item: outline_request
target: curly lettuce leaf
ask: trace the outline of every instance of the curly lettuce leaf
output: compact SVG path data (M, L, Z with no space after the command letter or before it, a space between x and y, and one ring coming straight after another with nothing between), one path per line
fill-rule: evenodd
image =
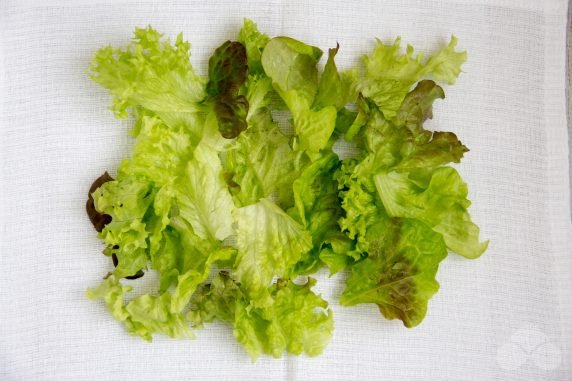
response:
M203 260L194 260L191 265L192 267L185 272L178 276L177 285L172 295L171 302L171 312L176 313L181 312L186 307L197 288L200 284L206 281L210 273L212 265L221 261L229 261L235 257L236 253L236 249L226 246L215 251Z
M113 278L108 278L98 287L94 289L88 289L86 293L88 297L93 300L103 299L110 313L114 318L123 323L129 334L139 336L145 340L151 341L153 334L162 333L174 338L195 338L186 321L182 313L170 313L170 293L165 293L159 296L154 296L146 294L137 297L129 303L125 304L125 295L132 290L132 287L123 285Z
M326 301L312 292L311 287L317 282L310 278L307 284L299 286L290 281L280 280L270 288L269 293L273 301L271 305L263 308L253 307L239 286L226 273L219 273L210 284L205 287L193 297L193 307L188 316L190 321L199 326L217 319L232 324L234 337L242 344L254 361L262 352L279 358L284 351L294 354L305 353L310 356L316 356L322 352L332 337L333 325L333 315Z
M376 193L375 184L371 178L367 177L360 177L356 176L356 169L359 164L359 160L351 159L342 160L342 165L336 172L334 176L338 183L339 193L341 200L341 206L344 212L338 221L340 227L350 239L357 241L357 248L360 252L367 253L369 244L368 239L368 232L374 226L384 222L387 217L380 199Z
M390 219L377 235L376 240L371 242L367 258L353 266L351 274L347 281L346 287L340 299L342 305L350 306L362 303L373 303L377 305L381 313L388 319L401 319L406 327L414 327L422 321L426 314L428 301L439 289L439 285L435 278L439 263L447 256L446 248L440 235L434 232L427 226L421 222L409 219Z
M352 259L359 259L359 254L355 257L356 253L352 250L353 243L340 229L338 222L343 213L338 196L338 182L333 178L333 174L341 164L337 156L331 152L307 166L293 185L295 208L289 212L293 217L298 219L311 234L313 247L309 252L305 253L293 269L293 274L301 274L306 275L316 271L323 265L323 258L333 274L351 264Z
M99 236L103 239L108 248L106 254L115 256L118 263L114 271L115 276L120 278L134 275L139 271L147 267L148 258L148 233L146 229L145 217L152 203L155 190L150 182L136 177L106 182L92 194L94 201L95 209L100 213L111 216L111 222L106 224Z
M194 148L199 143L199 138L187 129L183 128L169 127L159 117L143 116L139 122L138 137L133 147L131 158L122 162L118 169L118 177L134 176L147 178L159 187L172 182L183 172L186 165L192 156Z
M466 52L455 52L457 38L453 35L448 45L425 61L422 54L414 55L414 48L408 44L405 55L401 53L401 41L399 36L392 45L387 45L379 40L372 54L364 57L365 76L358 81L358 88L361 93L375 102L386 118L393 118L397 112L411 86L418 81L426 77L431 77L449 84L454 84L461 71L461 65L465 62L467 57Z
M245 46L248 63L248 67L249 73L258 74L264 73L263 72L261 61L262 52L266 45L271 40L266 34L259 32L256 24L252 20L245 18L243 26L237 36L237 40Z
M109 46L101 49L95 54L90 66L90 72L91 78L109 91L113 97L112 109L118 118L127 118L127 108L136 108L140 107L156 112L170 112L193 113L201 111L203 108L200 103L206 95L204 79L195 73L189 58L190 52L190 44L184 40L180 33L173 44L170 40L162 41L162 35L152 28L135 28L133 43L124 49L115 49Z
M262 198L267 197L274 193L283 194L282 200L287 197L291 197L290 192L292 183L297 177L301 159L290 147L288 138L280 132L276 124L272 122L269 116L265 114L261 114L251 121L251 127L239 136L235 144L226 152L226 169L229 179L227 180L234 195L240 205L245 206L255 203Z
M297 222L280 208L266 199L262 199L256 203L245 207L239 208L234 211L234 216L236 223L236 233L238 253L233 274L242 285L251 299L259 306L266 305L272 301L268 293L268 288L274 276L285 276L288 271L312 246L312 239L309 233Z

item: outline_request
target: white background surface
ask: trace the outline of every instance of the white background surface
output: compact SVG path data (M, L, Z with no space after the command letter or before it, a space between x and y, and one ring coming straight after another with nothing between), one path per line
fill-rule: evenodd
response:
M566 1L545 1L317 1L308 6L305 1L151 1L20 2L0 1L0 380L154 379L235 380L572 380L572 256L564 86ZM192 64L204 73L211 50L237 34L244 16L253 19L268 35L289 35L325 49L340 42L339 66L348 67L374 46L374 36L388 42L398 36L429 53L442 46L453 32L470 55L457 85L446 89L447 99L436 105L430 128L454 131L471 150L459 169L470 186L473 219L481 226L483 237L491 241L487 254L473 262L451 254L442 264L438 276L442 290L430 301L428 316L420 326L409 331L396 321L385 321L373 306L345 309L335 303L343 288L344 274L329 279L320 272L318 289L333 305L336 329L333 340L321 357L262 358L252 364L227 327L215 324L197 332L197 341L176 341L157 336L152 345L127 335L100 303L89 302L84 296L85 288L97 285L111 266L83 209L91 181L105 170L113 171L130 150L129 121L117 122L107 108L111 98L84 74L93 53L103 45L126 46L134 27L151 24L172 38L181 30L192 45Z

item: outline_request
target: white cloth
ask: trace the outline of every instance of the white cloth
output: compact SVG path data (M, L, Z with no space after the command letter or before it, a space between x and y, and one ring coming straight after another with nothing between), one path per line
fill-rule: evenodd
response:
M572 380L572 255L565 92L565 63L566 1L424 0L398 1L298 0L232 1L1 1L0 9L0 380L132 380L150 379L179 380ZM336 332L324 354L316 358L288 356L278 359L263 357L253 364L225 325L215 323L197 332L198 339L177 341L157 336L152 344L127 335L120 324L111 318L102 304L85 299L85 288L97 285L110 265L83 208L91 181L105 170L114 170L130 148L129 121L118 122L107 108L111 97L84 74L96 49L108 44L121 47L129 41L134 27L150 24L173 38L180 30L192 44L192 60L197 70L205 71L209 54L224 40L234 38L245 16L252 19L269 35L287 35L326 49L340 42L339 67L349 67L374 46L374 37L391 42L398 34L420 50L433 52L455 34L470 56L457 85L446 89L447 100L437 102L430 128L454 131L471 150L459 168L469 185L472 215L491 245L483 257L473 262L451 254L441 265L438 275L442 290L430 301L428 315L419 327L409 330L397 321L386 321L372 305L343 309L336 302L343 288L344 274L329 278L320 272L317 289L333 304Z

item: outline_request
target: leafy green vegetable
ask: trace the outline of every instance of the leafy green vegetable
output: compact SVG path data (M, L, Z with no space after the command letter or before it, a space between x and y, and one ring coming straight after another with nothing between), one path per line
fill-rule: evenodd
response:
M340 163L338 157L333 153L329 153L307 166L301 174L299 178L294 181L293 188L295 203L295 208L291 212L304 226L311 234L313 248L303 256L294 268L293 273L306 274L315 272L322 266L322 262L327 264L333 274L352 262L352 258L356 260L360 259L359 253L352 250L353 242L339 228L338 219L342 217L342 210L338 196L338 185L333 175Z
M298 276L312 274L327 266L331 275L346 269L350 274L339 303L346 306L372 302L387 319L400 319L408 328L420 324L426 314L429 300L440 288L435 278L439 264L447 255L447 249L471 259L482 255L489 242L480 242L479 229L469 215L468 187L455 169L446 165L459 162L468 150L452 132L428 131L422 124L432 116L433 102L445 99L445 91L436 81L454 84L467 53L455 51L456 40L426 60L409 46L402 54L399 37L391 46L380 42L360 66L339 72L335 58L341 46L329 49L323 72L318 69L323 50L285 36L271 38L260 32L252 21L246 20L235 41L226 41L210 56L207 79L195 72L189 60L190 44L179 35L173 43L151 28L136 29L133 41L124 49L100 48L90 66L90 76L112 94L114 115L124 119L130 112L134 119L132 155L120 164L114 180L107 172L91 185L86 210L115 266L100 285L87 291L88 298L103 301L112 316L121 322L129 333L150 341L157 333L176 338L193 338L193 330L217 319L231 326L236 339L254 360L263 353L279 358L284 352L314 356L323 351L333 335L333 315L326 301L312 291L315 278L300 286ZM133 282L151 270L159 274L156 292L136 294L124 279ZM292 135L284 132L275 119L274 110L289 111ZM345 158L337 149L345 141L353 143L352 158Z
M121 285L117 280L109 278L97 288L88 290L87 295L91 300L103 299L112 316L123 323L130 334L139 336L147 341L151 341L153 333L162 333L174 338L195 338L193 334L181 313L170 313L170 293L164 293L159 297L157 297L146 294L139 296L130 302L125 304L124 300L125 294L131 291L133 287Z
M246 49L240 42L235 42L227 41L216 49L209 61L209 81L206 88L207 94L214 98L214 110L217 118L219 131L223 137L229 139L234 138L247 128L246 118L249 106L247 99L242 95L238 95L238 91L247 78L248 72Z
M406 172L379 173L374 177L375 184L384 206L389 215L398 217L415 218L426 223L442 236L449 249L468 258L475 258L481 255L487 248L488 242L479 243L479 229L471 220L467 210L471 203L467 198L468 190L457 171L451 167L440 167L435 169L416 169Z
M361 303L373 303L377 304L382 314L389 319L399 318L408 327L416 326L422 321L426 313L428 299L439 290L439 285L435 279L436 272L440 261L446 257L447 252L441 236L419 221L408 219L389 219L378 234L375 241L370 244L367 258L353 266L351 275L348 280L346 289L340 299L340 304L349 306Z
M413 46L408 45L405 55L400 53L400 37L396 39L393 45L386 45L379 40L371 56L363 57L367 75L359 82L358 87L362 94L374 101L387 118L394 117L410 87L415 83L428 75L452 85L461 71L460 67L466 60L466 52L455 52L457 40L453 35L448 46L429 58L424 63L422 54L414 56Z
M293 151L289 144L289 139L279 131L277 125L273 123L269 115L261 115L251 120L251 127L239 136L235 145L226 152L226 163L228 174L232 181L231 189L235 195L237 202L245 206L255 203L262 198L268 197L272 194L288 188L297 177L302 158Z
M91 77L113 95L113 104L112 108L118 118L123 118L127 117L126 109L141 107L154 112L176 112L191 113L201 111L203 108L200 103L205 96L204 79L195 73L189 59L190 43L183 41L182 33L178 35L173 46L169 40L161 41L162 35L152 28L136 28L133 42L125 49L116 49L109 47L98 50L90 66Z
M222 164L215 150L211 147L201 144L195 150L193 157L188 163L186 170L183 174L180 183L175 186L178 214L189 223L197 235L204 239L215 239L222 240L233 234L232 227L232 212L235 208L229 191L224 180Z
M296 263L304 253L311 248L311 236L302 226L285 213L282 209L266 199L262 199L255 204L237 209L234 214L236 222L236 232L238 253L235 265L235 275L253 301L261 305L266 305L271 302L268 297L268 288L274 276L284 276L290 267Z
M334 106L328 105L322 108L318 107L311 108L319 88L317 63L322 55L322 50L287 37L275 37L267 44L262 55L262 64L265 71L272 80L274 88L285 102L292 114L295 131L298 136L300 149L316 153L326 146L334 130L337 111ZM327 85L322 85L321 93L317 106L321 103L336 100L336 91L341 94L341 85L333 86L330 90ZM328 71L328 76L334 77L335 66L333 62L333 52Z
M268 307L260 308L249 305L248 299L243 293L240 286L224 273L220 273L213 281L194 296L194 306L189 315L189 319L197 326L218 319L229 323L234 326L233 335L245 348L254 361L262 352L279 358L285 350L294 354L305 353L310 356L315 356L321 353L332 337L333 325L333 315L326 301L311 291L311 287L317 282L311 278L306 285L298 286L290 281L280 280L272 286L269 292L272 302Z
M268 36L258 31L256 24L252 21L248 19L245 19L244 24L237 37L237 40L245 46L247 55L248 65L248 69L250 73L257 74L263 73L261 58L262 52L266 45L271 40Z

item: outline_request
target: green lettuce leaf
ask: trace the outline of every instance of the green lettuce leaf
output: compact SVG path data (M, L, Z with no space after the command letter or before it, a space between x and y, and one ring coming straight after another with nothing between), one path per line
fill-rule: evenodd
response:
M179 215L190 224L197 235L204 239L222 240L233 234L232 226L232 213L234 209L234 203L225 181L221 162L215 149L207 145L201 144L194 151L192 160L188 164L183 178L175 185L176 197Z
M123 323L129 334L136 335L150 342L154 333L162 333L174 338L195 338L193 334L181 313L174 314L170 312L170 293L165 293L158 297L147 294L139 296L127 304L124 303L125 294L131 291L132 287L123 285L119 282L112 278L108 278L98 287L94 289L88 289L86 295L93 300L103 299L108 309L112 316Z
M170 40L162 41L162 35L152 28L135 28L134 41L126 49L115 49L109 46L101 49L96 53L90 66L90 72L91 78L109 91L113 97L112 109L118 118L128 117L126 109L140 107L156 112L173 112L192 113L202 111L200 103L205 96L205 80L195 73L189 58L190 44L183 40L182 34L178 35L173 45Z
M191 159L194 148L199 143L199 138L190 131L183 128L172 128L164 124L162 120L157 117L143 116L139 122L138 137L133 149L131 158L122 162L118 169L118 177L123 178L130 176L144 177L151 181L158 187L171 183L183 172L187 162Z
M267 43L262 54L261 61L265 72L272 80L274 86L293 114L297 114L299 111L310 109L318 88L318 70L316 65L322 55L322 51L319 49L288 37L275 37Z
M301 255L312 248L312 239L309 233L298 223L272 202L264 198L255 204L236 209L234 213L238 252L235 267L233 274L242 285L253 302L260 306L267 305L272 301L267 291L274 276L285 276L290 267L300 259Z
M255 117L258 117L260 113L268 114L269 112L268 107L271 102L272 81L264 75L250 75L247 80L246 85L246 96L249 106L247 117L247 122L251 123Z
M293 119L295 128L299 139L297 148L301 150L306 150L315 154L327 146L334 130L336 122L337 112L334 106L329 106L316 111L308 110L304 110L294 115Z
M353 242L341 230L337 221L342 217L343 213L338 196L338 184L333 175L340 165L337 155L331 152L307 166L293 185L295 208L289 212L293 217L298 219L311 234L313 247L309 252L305 253L293 269L293 274L309 274L318 270L322 265L322 258L326 259L326 263L330 269L331 275L352 263L352 256L356 255L353 249Z
M364 56L365 77L360 79L357 87L362 94L375 102L386 118L393 118L396 114L411 86L419 80L430 76L436 79L453 85L461 71L461 65L465 62L467 57L466 52L460 52L454 51L458 40L453 36L447 46L423 62L423 54L415 55L413 48L408 44L405 55L401 53L400 37L396 39L393 45L386 45L379 40L371 56Z
M251 127L239 136L235 144L226 152L226 169L230 188L239 204L245 206L255 203L262 198L268 197L275 192L280 195L280 200L287 204L291 194L291 187L298 174L303 159L290 147L288 138L280 132L276 124L272 122L268 114L260 114L251 121Z
M274 303L264 308L253 307L239 286L226 273L220 273L212 282L193 297L193 306L188 319L197 326L218 319L233 324L233 333L236 338L245 348L254 361L262 352L279 358L284 351L294 354L305 353L310 356L316 356L322 352L332 337L333 325L333 315L326 301L311 291L311 287L317 282L310 278L307 284L300 286L285 280L280 280L270 288L269 293Z
M181 312L186 307L197 288L200 284L206 281L210 273L212 265L219 261L228 261L235 257L236 253L236 249L229 247L222 247L211 254L203 260L194 260L190 269L178 276L177 285L172 295L171 302L171 312L176 313Z
M267 35L260 32L259 31L255 23L251 20L245 18L242 29L238 32L237 40L245 46L248 60L248 67L249 73L258 74L264 73L261 62L261 57L263 49L270 40L270 39Z
M339 48L339 44L334 48L329 50L328 58L319 82L316 96L312 107L318 109L330 106L334 106L338 110L342 109L347 103L354 101L357 95L355 91L355 87L354 83L357 78L357 70L351 70L341 73L339 73L334 60Z
M317 63L322 55L322 50L287 37L275 37L267 44L262 55L262 64L266 73L272 80L274 88L285 102L291 112L295 131L299 141L298 149L316 153L326 146L334 130L337 112L336 107L331 105L321 108L311 108L319 88ZM326 85L322 85L323 89L319 103L329 101L326 97ZM332 52L332 58L329 71L333 73L335 69Z
M419 221L408 219L391 219L377 235L376 240L371 242L367 258L353 266L351 274L347 281L347 285L340 299L342 305L350 306L362 303L376 303L381 313L388 319L401 319L406 327L414 327L422 321L426 313L428 300L438 291L439 285L435 278L439 263L448 255L441 236Z
M92 194L96 210L100 213L111 216L111 222L106 225L100 234L100 236L108 247L106 254L116 256L118 264L114 271L115 276L119 278L133 275L146 267L148 262L147 243L148 234L144 218L151 205L154 193L154 189L150 183L144 179L131 177L123 180L117 180L106 182Z
M357 177L355 172L360 162L354 159L347 159L342 161L342 165L336 172L334 176L338 183L339 193L341 200L341 205L344 212L338 221L340 228L351 239L357 241L357 249L363 253L367 253L369 244L368 239L368 232L374 226L384 222L387 217L380 198L377 196L375 185L372 178L368 177Z
M375 184L384 206L390 216L412 218L419 219L441 234L449 249L467 258L477 258L487 249L488 242L479 242L479 227L473 223L467 210L471 203L467 198L468 188L454 168L446 167L433 169L418 169L405 172L399 172L381 173L375 176Z

